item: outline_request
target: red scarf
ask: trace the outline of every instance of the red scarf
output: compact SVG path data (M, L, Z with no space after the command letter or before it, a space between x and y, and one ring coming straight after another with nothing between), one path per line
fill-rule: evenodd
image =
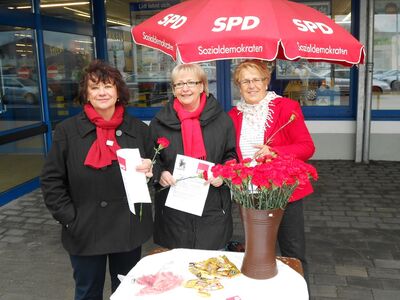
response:
M205 106L206 102L206 96L203 92L200 97L200 105L195 111L191 112L186 111L181 104L178 99L174 99L173 107L177 113L178 118L181 122L181 130L183 142L184 155L196 158L206 160L206 152L203 139L202 130L201 130L199 118Z
M123 122L124 108L122 105L116 105L114 113L110 121L104 120L95 110L91 104L84 104L84 111L89 119L96 127L96 131L97 139L93 143L85 159L84 165L97 169L110 165L111 165L113 160L117 160L116 152L120 147L117 142L115 135L115 129Z

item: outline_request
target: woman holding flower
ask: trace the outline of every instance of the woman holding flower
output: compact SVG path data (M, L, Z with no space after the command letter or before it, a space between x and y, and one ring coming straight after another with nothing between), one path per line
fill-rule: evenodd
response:
M80 83L80 91L79 100L83 107L83 111L77 115L67 119L56 126L51 150L48 155L41 174L41 186L46 206L56 220L60 223L62 243L70 257L75 283L75 300L92 299L103 299L103 289L105 281L107 261L111 280L111 292L115 291L119 284L118 274L126 275L141 257L141 246L152 236L152 213L151 204L143 204L141 217L130 212L116 153L119 148L138 148L142 157L147 157L151 155L150 133L147 125L127 113L125 108L129 100L129 91L119 70L99 60L95 60L87 68ZM137 170L151 177L151 159L143 159Z
M314 144L305 123L300 105L296 101L282 97L267 89L271 79L271 73L266 64L259 60L245 60L236 67L234 74L234 81L240 91L241 99L237 106L228 113L232 119L236 130L237 153L240 161L246 158L256 159L266 155L279 156L290 154L304 161L308 160L313 154L315 150ZM278 234L278 241L282 255L300 259L302 263L306 280L307 280L307 264L305 254L305 242L303 208L302 199L313 192L312 186L308 182L306 186L297 188L291 197L285 210Z
M165 137L170 141L169 146L160 151L153 169L155 183L159 186L155 196L155 226L154 239L155 243L168 248L175 248L180 247L202 249L218 249L223 248L232 235L231 199L228 187L222 184L222 178L208 178L210 186L202 216L197 216L170 208L165 205L169 189L165 187L180 183L172 175L177 154L181 154L195 158L206 160L217 164L236 158L235 139L234 127L231 120L221 107L216 99L208 91L208 84L205 71L198 64L181 64L174 68L171 75L171 84L175 98L170 101L155 117L150 124L154 144L158 145L159 137Z

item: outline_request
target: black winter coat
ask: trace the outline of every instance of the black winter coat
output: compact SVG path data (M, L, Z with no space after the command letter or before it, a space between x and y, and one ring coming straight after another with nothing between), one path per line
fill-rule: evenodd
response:
M221 249L231 237L232 231L231 198L228 186L223 185L218 188L210 186L204 210L201 217L167 207L165 203L169 188L155 193L155 223L154 240L156 244L169 248ZM215 98L211 94L207 99L205 107L200 117L200 122L208 161L218 164L231 159L236 159L234 126L228 115L224 112ZM169 147L162 150L158 158L153 171L157 191L157 183L163 170L168 170L172 175L177 154L184 154L181 130L181 124L174 109L172 100L155 116L150 125L153 142L156 144L158 137L165 137L169 139L170 143Z
M130 212L118 163L114 160L111 166L96 170L83 164L89 150L96 137L96 126L89 121L84 112L62 122L55 129L52 146L43 168L41 176L41 186L45 203L54 218L62 224L62 242L65 249L72 255L96 255L130 251L141 245L152 236L152 221L151 204L143 204L143 214L141 222L138 214L134 215ZM117 141L121 148L139 148L142 157L150 157L152 145L149 141L149 130L147 125L125 113L123 122L116 130ZM140 203L136 208L137 213L140 209Z

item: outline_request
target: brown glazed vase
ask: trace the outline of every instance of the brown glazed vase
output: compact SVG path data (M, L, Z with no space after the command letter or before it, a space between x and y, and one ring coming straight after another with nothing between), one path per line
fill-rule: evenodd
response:
M255 279L268 279L273 277L277 274L276 257L275 249L278 230L283 214L284 210L280 209L268 210L259 210L240 207L240 213L244 227L245 237L245 252L242 264L241 271L245 276Z

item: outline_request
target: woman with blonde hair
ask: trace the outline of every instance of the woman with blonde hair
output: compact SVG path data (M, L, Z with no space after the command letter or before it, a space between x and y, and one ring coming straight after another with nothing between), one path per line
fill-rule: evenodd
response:
M168 187L177 183L172 174L177 154L181 154L195 158L209 161L217 164L236 158L234 128L232 122L213 95L208 93L208 85L206 73L198 64L181 64L174 68L171 75L171 85L173 90L174 98L155 116L150 125L153 140L155 144L159 137L165 137L170 141L170 145L160 153L153 171L157 188ZM164 247L173 248L219 249L223 248L232 235L231 199L229 189L222 182L220 178L209 178L210 186L202 216L198 216L184 212L165 206L169 188L163 189L155 194L155 223L154 242Z

